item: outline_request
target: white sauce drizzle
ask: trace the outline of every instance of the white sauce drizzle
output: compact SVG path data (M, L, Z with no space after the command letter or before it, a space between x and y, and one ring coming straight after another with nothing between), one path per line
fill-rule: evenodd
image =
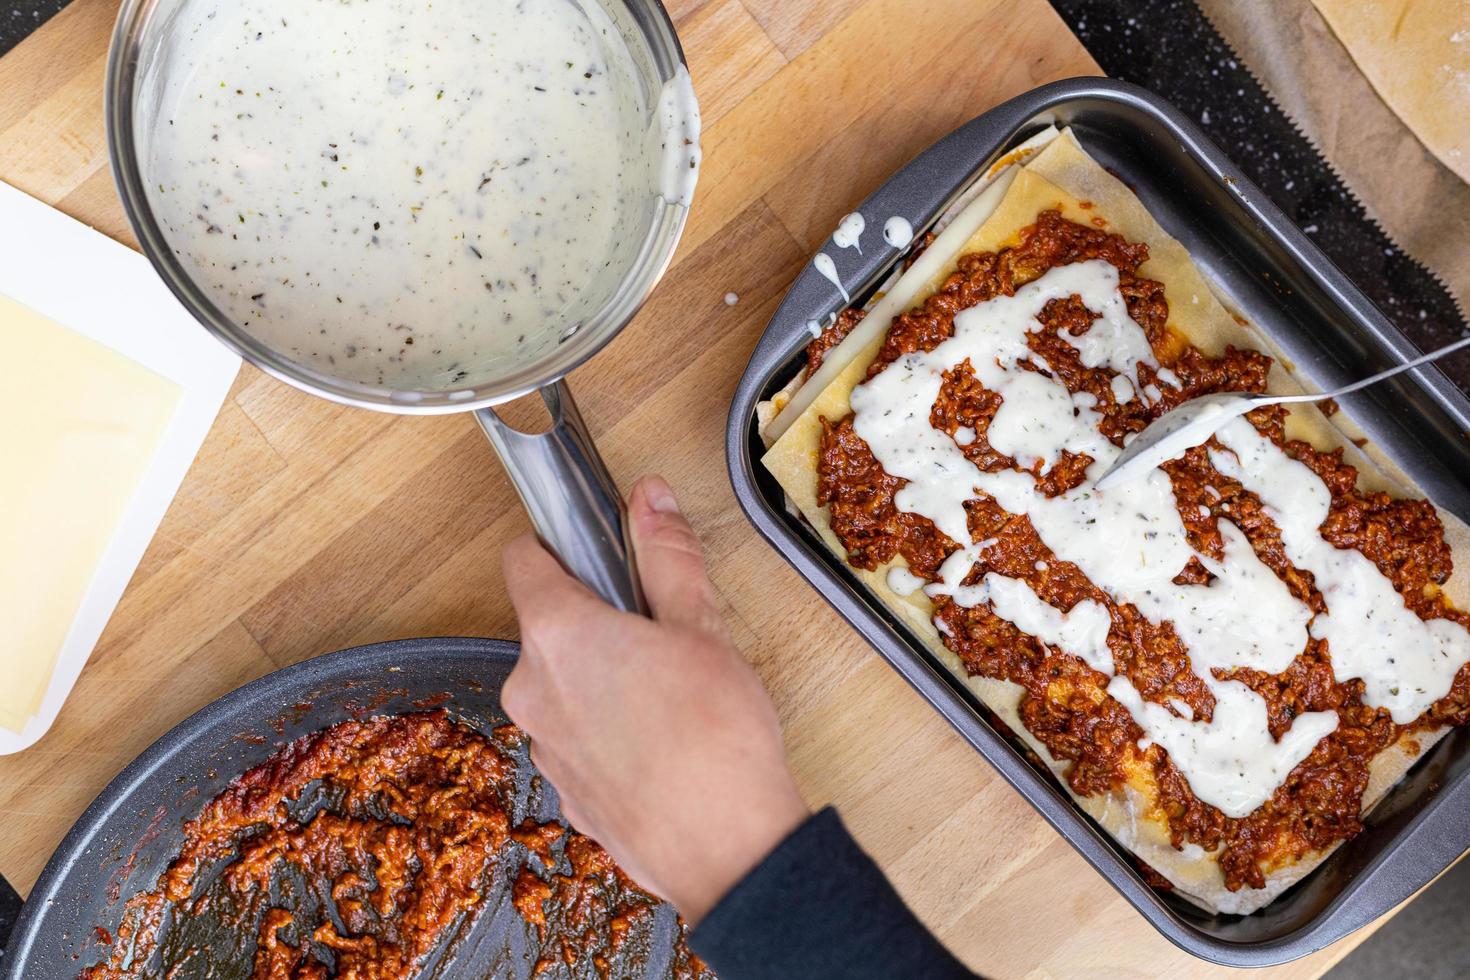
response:
M834 261L824 252L818 252L814 258L813 263L818 272L837 287L845 302L851 302L851 298L841 281L836 271Z
M855 248L860 256L862 252L860 239L865 227L865 221L861 213L855 212L847 215L842 219L832 236L832 240L838 248Z
M1215 668L1249 667L1272 674L1283 672L1307 645L1310 610L1292 596L1284 583L1259 558L1242 531L1229 521L1217 522L1224 544L1223 562L1196 553L1195 557L1216 577L1206 585L1176 585L1172 581L1157 583L1141 594L1130 597L1144 614L1155 622L1170 621L1189 651L1192 664L1202 677Z
M1276 788L1323 737L1336 728L1338 720L1334 712L1307 713L1300 717L1280 744L1275 742L1266 728L1253 723L1261 699L1242 684L1206 679L1217 701L1212 722L1195 722L1192 708L1184 701L1171 700L1171 709L1145 700L1127 679L1116 676L1112 654L1106 642L1111 620L1104 606L1090 600L1081 601L1065 614L1040 599L1025 582L989 572L980 587L995 613L1022 631L1078 657L1094 669L1111 677L1107 692L1126 707L1146 732L1141 748L1152 742L1162 745L1186 774L1196 795L1233 817L1244 817L1266 801L1259 787ZM1252 769L1262 778L1251 780Z
M884 223L883 236L886 243L895 248L904 248L912 242L914 235L911 223L903 217L893 216Z
M926 580L901 566L893 566L887 573L886 580L888 587L898 595L908 596L913 594L926 585Z
M1095 670L1110 676L1114 673L1113 657L1106 640L1112 621L1106 607L1092 600L1081 600L1066 614L1039 598L1025 581L989 572L983 579L984 597L996 614L1030 635L1079 657Z
M1028 515L1041 538L1061 560L1072 562L1119 603L1131 603L1154 622L1171 622L1189 647L1192 665L1218 700L1211 723L1195 722L1142 698L1125 678L1113 678L1109 691L1129 708L1149 739L1165 747L1200 798L1233 816L1243 816L1263 803L1291 770L1338 723L1335 712L1303 713L1280 743L1270 736L1265 701L1242 684L1215 680L1210 668L1242 666L1278 673L1305 647L1310 613L1261 562L1237 527L1221 523L1226 548L1220 562L1198 556L1216 576L1208 585L1175 585L1172 580L1195 554L1188 542L1167 475L1155 469L1144 478L1103 493L1086 484L1050 499L1037 491L1032 474L1013 470L985 474L965 458L957 442L928 423L945 371L968 359L982 385L1004 399L987 432L993 446L1024 464L1052 465L1063 449L1093 457L1093 477L1110 465L1120 451L1100 434L1094 397L1073 397L1061 383L1018 365L1033 358L1025 340L1046 302L1075 294L1099 317L1082 337L1068 337L1087 366L1106 366L1139 384L1138 366L1158 368L1142 331L1128 316L1112 265L1096 259L1054 269L1007 297L999 297L957 315L954 335L932 351L907 354L853 391L854 427L888 473L909 481L896 497L898 508L925 516L956 542L970 540L964 502L985 493L1011 513ZM989 574L979 584L962 584L989 541L967 545L951 555L925 593L950 595L963 606L989 601L999 616L1018 617L1111 676L1113 667L1095 643L1096 618L1087 610L1052 619L1013 584L997 584Z
M1231 452L1210 454L1216 468L1259 496L1272 520L1279 526L1285 551L1292 564L1311 573L1328 609L1311 623L1311 635L1327 641L1335 679L1340 682L1359 677L1365 684L1365 703L1388 710L1396 723L1407 724L1448 693L1458 670L1470 659L1470 633L1457 623L1443 618L1426 621L1407 608L1403 598L1369 560L1355 549L1334 547L1320 535L1319 528L1329 513L1330 491L1308 467L1290 457L1243 419L1236 419L1216 435Z
M1264 725L1256 723L1256 717L1263 709L1261 698L1243 684L1205 679L1216 701L1212 721L1204 722L1179 717L1164 706L1143 699L1134 686L1124 677L1113 677L1107 692L1128 709L1152 742L1162 746L1185 775L1195 795L1233 818L1245 817L1261 806L1321 739L1336 729L1339 717L1332 711L1300 714L1278 743Z
M965 586L962 582L978 560L982 551L996 543L996 539L991 538L965 546L953 553L941 564L938 581L925 586L925 593L932 598L942 594L951 596L958 605L972 607L986 600L987 593L983 584Z
M723 299L726 306L735 306L739 301L739 295L732 291L725 294Z

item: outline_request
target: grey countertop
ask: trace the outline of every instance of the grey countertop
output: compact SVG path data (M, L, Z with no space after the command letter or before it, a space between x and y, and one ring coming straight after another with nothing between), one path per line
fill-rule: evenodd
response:
M4 54L65 6L68 0L0 0L0 55Z

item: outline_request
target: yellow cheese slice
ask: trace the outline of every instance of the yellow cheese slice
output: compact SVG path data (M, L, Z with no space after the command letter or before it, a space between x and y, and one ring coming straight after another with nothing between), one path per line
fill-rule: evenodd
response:
M0 582L0 725L18 732L38 710L57 657L98 566L148 466L183 392L179 386L111 349L0 295L0 336L4 342L0 368Z

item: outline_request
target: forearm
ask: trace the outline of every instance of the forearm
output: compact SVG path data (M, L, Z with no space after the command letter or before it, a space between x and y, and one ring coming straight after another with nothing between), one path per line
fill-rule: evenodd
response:
M921 977L930 980L974 977L917 920L879 869L849 835L835 811L829 808L807 820L741 881L709 913L692 933L691 946L725 980L775 980L801 976L804 980Z

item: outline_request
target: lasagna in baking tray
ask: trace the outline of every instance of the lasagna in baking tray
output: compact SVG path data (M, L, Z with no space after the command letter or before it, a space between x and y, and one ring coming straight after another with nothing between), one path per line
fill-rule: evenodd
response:
M1181 245L1163 231L1131 192L1089 157L1069 132L1048 132L991 171L917 259L866 307L835 316L811 343L806 371L760 409L766 466L803 517L863 583L1050 767L1081 808L1178 892L1209 911L1249 913L1265 905L1361 829L1360 818L1449 727L1470 719L1470 589L1463 567L1470 529L1413 492L1393 463L1354 442L1350 424L1309 406L1260 408L1137 481L1101 492L1092 485L1132 434L1184 400L1213 391L1300 391L1267 337L1226 310Z

